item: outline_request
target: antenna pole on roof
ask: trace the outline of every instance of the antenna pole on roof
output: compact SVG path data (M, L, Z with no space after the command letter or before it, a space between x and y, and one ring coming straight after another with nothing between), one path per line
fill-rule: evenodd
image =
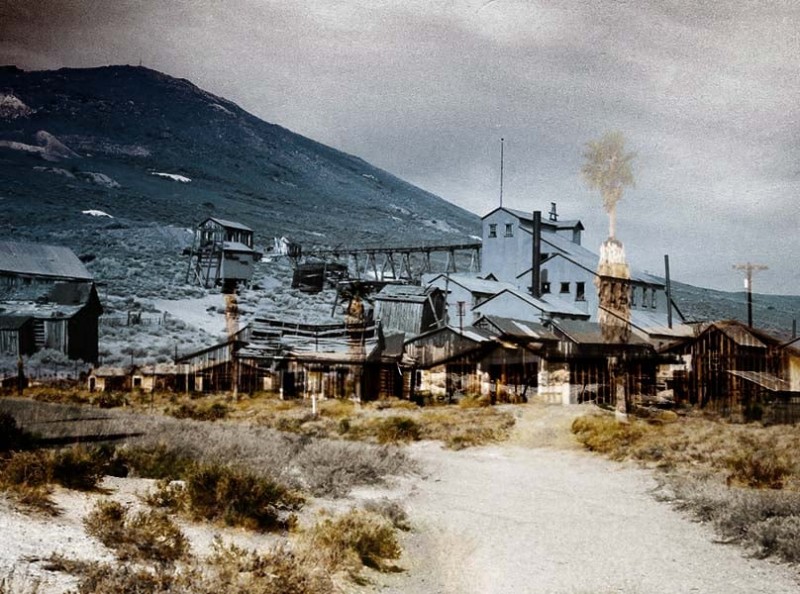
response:
M747 295L748 317L748 327L753 328L753 309L752 286L752 276L754 271L767 270L767 266L759 264L753 264L748 262L744 264L737 264L732 267L736 270L744 271L745 275L744 284Z
M500 176L500 206L502 209L503 203L503 188L504 166L504 138L501 137L501 145Z

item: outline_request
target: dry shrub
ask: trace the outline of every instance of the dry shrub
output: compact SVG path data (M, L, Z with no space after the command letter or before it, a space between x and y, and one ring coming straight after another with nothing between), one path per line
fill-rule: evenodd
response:
M644 436L648 428L646 424L637 420L633 420L627 423L621 423L611 416L595 414L576 418L572 424L572 431L580 443L589 450L609 455L613 459L620 460L625 458L630 453L630 448Z
M40 487L49 484L52 480L52 468L51 457L48 452L41 450L14 452L0 463L0 480L6 488L24 485L30 487Z
M341 441L320 439L311 442L299 452L294 461L303 479L303 487L315 495L328 496L343 496L355 485L372 484L380 483L386 475L396 475L413 469L413 464L403 451L389 446L378 446Z
M514 418L510 413L491 407L463 408L448 406L425 409L418 420L421 428L421 439L441 440L448 448L456 450L502 441L507 439L515 422Z
M104 564L96 563L81 568L76 594L177 594L190 591L176 588L177 584L176 577L173 572L161 570L153 571L147 568L136 567L125 564Z
M753 525L748 530L748 540L754 549L756 556L763 557L776 556L788 562L793 563L800 561L800 516L794 515L786 517L773 517Z
M217 594L221 592L228 594L329 594L334 591L333 583L326 572L305 558L297 555L286 547L278 547L263 553L249 552L232 545L225 547L215 542L215 553L209 560L210 570L199 579L193 580L190 591L199 594Z
M141 446L126 446L116 449L111 464L117 469L116 476L135 476L144 478L176 480L185 476L192 464L191 460L175 448L163 442Z
M88 534L98 539L104 545L114 550L120 560L153 561L163 565L171 564L187 555L188 551L188 542L180 530L165 513L151 510L145 511L129 516L127 508L117 502L111 501L100 501L85 519L84 524Z
M306 546L324 567L333 572L343 570L354 573L366 566L381 570L388 569L387 561L399 559L401 552L394 526L386 519L380 515L372 512L354 509L336 518L325 518L309 529L304 536Z
M229 525L243 526L251 529L266 530L290 527L294 520L290 512L300 509L303 503L303 498L278 482L249 472L243 469L211 464L201 464L195 466L188 474L185 487L188 509L198 519L215 520L220 519Z
M87 449L79 444L59 451L52 456L52 476L54 481L68 488L79 490L90 490L95 489L105 473L105 462L97 449Z
M482 408L491 406L491 402L490 398L478 395L466 395L458 400L458 407L467 409L472 408Z
M181 511L186 508L187 500L186 488L184 483L167 479L162 479L157 482L155 490L145 495L144 500L149 506L176 512Z
M174 417L180 419L191 419L201 421L214 421L226 418L230 412L229 407L220 402L215 402L205 405L199 405L191 403L184 403L177 407L169 410L169 414Z
M385 498L377 500L369 500L362 506L365 510L382 516L386 519L391 522L394 527L403 531L409 531L411 527L408 515L402 505L395 501Z
M346 399L327 399L318 403L319 414L323 416L338 419L351 416L356 412L356 405L353 401Z
M330 577L320 568L314 566L285 547L276 548L260 554L249 552L234 546L223 547L217 540L214 555L200 562L196 559L189 559L187 564L179 566L160 566L149 568L127 564L85 564L68 562L64 570L80 575L77 594L316 594L331 594L334 590Z
M418 441L420 438L420 427L414 419L406 416L393 416L388 418L380 420L377 426L376 435L377 439L380 444L392 444L402 442Z
M779 489L783 487L784 479L793 472L794 466L789 457L778 450L776 440L758 441L751 436L743 435L740 439L739 449L728 456L727 465L731 473L728 479L751 487L766 487L774 489Z
M668 498L680 509L690 512L698 520L711 523L720 535L732 542L738 542L761 557L774 556L790 562L800 560L800 494L793 492L755 490L725 486L716 481L712 475L703 478L671 476L667 481L673 493Z

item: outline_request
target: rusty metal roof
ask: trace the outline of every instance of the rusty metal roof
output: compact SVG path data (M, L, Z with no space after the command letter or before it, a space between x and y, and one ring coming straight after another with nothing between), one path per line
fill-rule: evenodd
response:
M11 242L0 242L0 273L4 273L45 277L84 280L91 280L92 276L71 249L63 246L55 246L31 243Z

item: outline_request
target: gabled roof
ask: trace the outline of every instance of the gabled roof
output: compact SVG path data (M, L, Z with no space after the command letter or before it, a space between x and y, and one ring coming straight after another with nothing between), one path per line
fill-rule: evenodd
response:
M568 229L576 229L583 230L584 228L580 220L551 220L547 218L542 218L541 222L542 226L557 230ZM533 213L505 207L499 207L482 216L482 220L501 210L508 213L522 221L533 222Z
M201 225L208 221L212 221L217 223L223 227L227 229L232 229L245 231L250 232L254 231L252 229L240 223L214 217L209 217L199 224Z
M558 340L557 336L543 325L533 322L495 316L483 316L475 323L479 323L483 320L494 328L503 336L518 338L553 341Z
M427 339L432 336L439 333L451 333L465 338L471 341L479 344L495 340L498 336L498 334L487 329L470 326L466 326L462 329L452 326L443 326L413 337L405 342L408 344Z
M556 234L550 233L542 233L543 252L545 244L557 251L548 252L550 258L560 256L596 275L599 263L599 255L572 241ZM642 272L630 266L630 273L631 281L653 285L664 286L664 282L652 275Z
M609 344L615 344L635 346L647 346L650 344L634 334L631 334L627 342L623 343L616 341L610 341L604 337L600 324L593 322L574 320L553 320L553 325L569 339L577 344L592 344L596 345Z
M102 312L93 283L70 281L51 284L16 285L0 291L0 312L6 312L10 315L32 316L38 319L70 318L91 304L97 309L98 314Z
M709 332L713 328L721 332L732 341L739 346L762 349L766 349L767 345L761 338L754 333L753 329L747 327L740 322L731 320L732 321L725 321L713 322L707 327L703 333Z
M460 274L448 274L442 273L431 278L428 282L428 286L439 279L446 279L446 283L455 284L463 288L472 293L476 293L494 295L506 289L514 289L513 285L509 283L487 280L472 275Z
M43 277L84 280L91 280L92 276L70 248L62 246L55 246L31 243L11 242L0 242L0 273L27 275Z
M377 301L394 301L418 303L422 303L428 300L429 296L440 289L436 287L401 284L388 284L378 293L373 297Z
M515 288L505 288L475 307L474 309L479 311L486 304L506 293L545 313L556 315L565 315L581 317L589 319L590 315L583 311L556 297L549 296L538 299L526 293Z

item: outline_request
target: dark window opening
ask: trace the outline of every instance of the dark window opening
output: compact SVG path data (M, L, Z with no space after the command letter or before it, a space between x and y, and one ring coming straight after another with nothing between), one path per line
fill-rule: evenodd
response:
M563 294L568 294L570 291L570 283L568 282L561 282L560 285L560 293Z
M489 227L489 232L488 237L493 238L497 237L497 225L495 224L490 224Z
M505 226L505 237L512 237L513 235L513 224L508 222Z
M542 282L541 285L541 293L544 294L550 293L551 288L549 282Z
M576 282L576 301L585 301L585 282Z

